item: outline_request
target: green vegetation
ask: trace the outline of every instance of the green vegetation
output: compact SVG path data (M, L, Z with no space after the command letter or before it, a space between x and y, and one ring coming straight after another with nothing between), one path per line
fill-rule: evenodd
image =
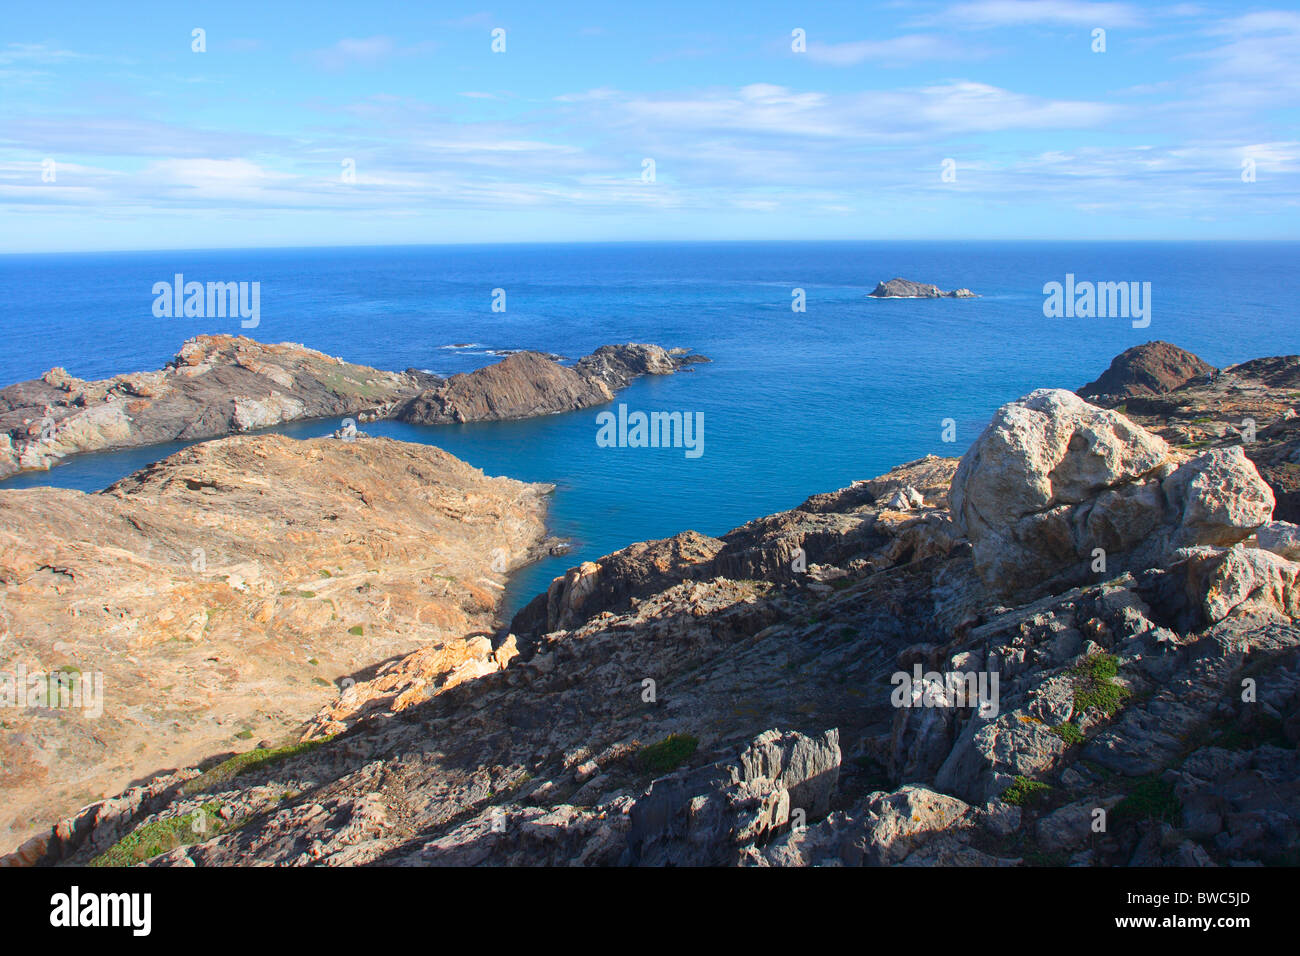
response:
M1074 680L1074 707L1077 713L1093 709L1107 717L1113 716L1122 706L1131 693L1128 689L1113 682L1119 670L1118 658L1109 654L1098 654L1087 658L1074 667L1072 673Z
M1057 726L1050 728L1050 731L1062 739L1067 745L1071 746L1079 744L1085 740L1085 736L1079 727L1072 722L1068 721Z
M699 742L695 736L688 734L671 734L660 742L642 747L638 754L637 759L642 770L655 774L669 773L686 761L696 752Z
M219 801L210 801L195 811L188 814L160 819L138 827L107 850L90 861L89 865L93 867L131 866L181 846L203 842L231 827L219 815L224 805Z
M220 763L182 785L179 792L183 795L190 795L207 791L240 775L270 766L283 760L310 752L333 738L332 736L275 748L257 748L234 756Z
M1156 820L1176 825L1182 810L1182 804L1175 794L1172 784L1157 777L1148 777L1137 783L1132 790L1116 807L1114 813L1115 819L1127 822L1136 822L1142 820Z
M1002 793L1001 798L1006 803L1023 807L1031 806L1046 797L1051 788L1048 784L1023 776L1017 776L1010 787Z
M348 629L348 634L355 636L363 636L363 625L358 624Z

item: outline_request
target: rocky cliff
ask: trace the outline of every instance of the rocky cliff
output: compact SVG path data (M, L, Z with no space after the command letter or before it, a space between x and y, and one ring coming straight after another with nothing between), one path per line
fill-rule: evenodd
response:
M49 468L67 455L115 448L220 437L299 420L352 417L361 422L391 417L426 424L532 417L602 404L638 374L667 374L704 359L685 350L637 344L603 346L570 369L539 353L518 352L496 365L445 380L416 370L396 373L355 365L296 344L265 345L244 337L205 335L189 340L163 370L125 374L101 381L83 381L56 367L39 378L0 389L0 479L22 470Z
M184 768L216 754L299 739L305 722L350 684L378 680L392 663L423 647L438 656L422 673L403 682L403 701L376 695L356 708L384 706L391 712L438 689L498 668L506 658L490 644L506 571L530 560L545 543L544 518L549 487L490 477L435 448L377 439L295 441L270 435L199 443L96 494L54 489L0 491L0 605L5 611L0 666L8 675L72 675L78 685L102 680L101 714L86 707L24 706L11 695L0 713L0 785L6 797L1 843L7 850L75 809L167 768Z
M1136 410L1102 408L1063 390L1044 390L1005 405L961 460L927 457L714 538L688 532L573 568L516 618L505 664L396 712L382 707L356 720L341 694L298 750L147 785L107 810L89 809L28 849L24 859L214 865L235 863L453 865L1293 865L1300 836L1300 530L1274 513L1286 490L1267 471L1291 461L1294 356L1237 365L1203 388L1183 385ZM1246 409L1258 417L1252 433L1220 421ZM392 670L418 677L427 662L413 655ZM193 830L210 813L215 829Z

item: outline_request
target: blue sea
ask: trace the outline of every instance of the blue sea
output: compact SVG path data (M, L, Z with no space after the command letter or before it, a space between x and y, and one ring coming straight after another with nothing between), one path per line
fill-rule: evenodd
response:
M703 412L703 456L687 459L683 449L600 448L595 442L597 409L520 422L424 427L387 422L365 425L367 433L434 444L490 473L557 484L550 521L554 533L574 540L574 551L523 570L511 582L508 612L521 605L567 567L638 541L692 529L714 535L924 454L960 455L999 405L1043 385L1076 388L1096 377L1121 350L1152 339L1171 341L1220 366L1264 355L1300 352L1299 243L713 242L389 247L0 256L0 385L30 379L57 365L86 380L161 367L188 337L201 333L245 334L265 342L296 341L356 363L397 370L415 367L446 375L498 361L492 350L531 348L575 358L602 344L633 341L690 347L714 360L686 374L639 380L616 398L631 410ZM180 272L189 280L261 282L261 324L245 331L237 319L154 318L152 286ZM1043 285L1072 273L1078 280L1151 282L1150 327L1136 330L1128 318L1045 319ZM3 487L53 485L93 491L183 446L171 445L78 457L48 472L20 474ZM978 292L973 300L876 300L866 297L878 281L897 276ZM299 438L329 433L340 424L329 420L276 429ZM505 312L492 312L493 289L505 289ZM791 310L795 288L804 289L806 312ZM956 442L944 442L942 422L956 421Z

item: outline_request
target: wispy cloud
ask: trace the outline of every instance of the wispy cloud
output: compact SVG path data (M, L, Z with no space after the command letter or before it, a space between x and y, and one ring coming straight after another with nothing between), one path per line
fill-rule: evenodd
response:
M1015 27L1030 24L1049 24L1082 27L1128 27L1142 24L1144 18L1140 9L1127 3L1107 2L1088 2L1084 0L973 0L950 6L929 20L934 22L981 27Z

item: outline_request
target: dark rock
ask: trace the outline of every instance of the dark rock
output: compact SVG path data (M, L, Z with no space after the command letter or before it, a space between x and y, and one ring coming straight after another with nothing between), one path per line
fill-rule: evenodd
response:
M1193 354L1163 341L1153 341L1128 349L1116 357L1106 371L1098 379L1079 389L1077 395L1090 400L1104 396L1119 402L1126 398L1168 393L1193 380L1204 380L1216 373L1216 369Z

